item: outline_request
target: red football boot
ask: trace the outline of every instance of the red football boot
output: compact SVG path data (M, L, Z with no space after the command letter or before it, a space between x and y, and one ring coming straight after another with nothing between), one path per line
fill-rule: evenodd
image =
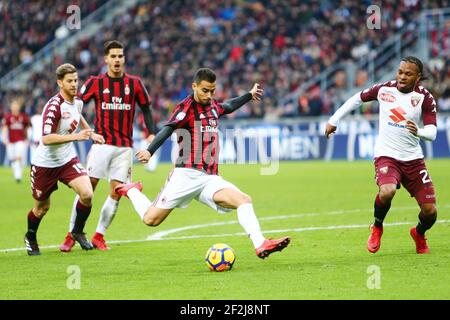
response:
M136 183L132 183L118 184L120 185L116 186L115 191L116 193L122 196L126 196L127 198L127 192L132 188L136 188L140 191L142 191L143 187L142 183L140 182L134 182Z
M76 242L71 233L69 232L66 236L66 237L63 244L60 245L60 251L63 252L70 252L73 247L76 243Z
M106 245L104 238L104 236L100 233L96 232L91 241L92 245L99 250L104 251L111 249Z
M410 234L413 239L415 242L416 246L416 250L417 254L427 254L429 253L429 249L427 245L426 240L427 240L424 235L420 235L417 231L415 227L414 227L410 229Z
M266 239L261 246L256 249L256 254L258 257L263 259L267 257L272 253L278 251L280 251L287 247L290 242L290 237L284 237L278 240Z
M381 237L383 233L383 227L378 227L374 225L372 225L371 229L371 233L368 239L367 246L368 251L372 253L374 253L378 251L380 247L381 241Z

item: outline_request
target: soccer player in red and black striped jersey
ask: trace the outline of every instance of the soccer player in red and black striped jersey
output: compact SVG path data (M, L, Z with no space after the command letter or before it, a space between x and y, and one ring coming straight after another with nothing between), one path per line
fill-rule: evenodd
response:
M92 239L92 243L98 250L105 250L109 249L105 243L104 236L117 211L119 202L121 196L114 191L117 185L130 181L131 177L133 146L133 123L137 104L139 105L144 116L144 122L150 134L147 141L150 142L154 138L155 128L152 117L151 104L151 99L140 77L124 73L125 58L124 47L119 41L113 40L105 43L104 58L108 68L106 73L98 76L91 76L82 87L80 91L80 98L86 103L92 100L95 102L95 131L104 137L106 143L102 145L93 145L88 155L87 166L88 172L94 191L100 179L107 179L110 183L110 193L103 205L95 234ZM60 247L61 251L66 252L70 251L74 243L70 231L66 237L65 241ZM73 209L70 230L75 219L76 211Z
M187 97L175 107L174 112L165 125L156 136L147 149L137 152L136 157L141 163L146 163L167 138L176 130L180 151L175 167L170 173L165 185L156 199L153 203L141 192L142 184L138 182L119 185L116 190L120 195L125 195L132 201L133 205L143 222L150 226L157 226L177 207L187 207L191 200L195 199L221 213L229 212L233 209L237 209L238 221L244 229L253 243L258 257L264 258L273 252L282 250L289 244L290 238L286 237L276 240L266 239L263 235L253 208L252 199L235 186L218 175L219 138L218 133L219 118L236 110L249 101L262 99L263 91L258 84L254 84L253 88L247 93L239 97L228 100L223 103L219 103L213 98L216 87L216 75L211 69L201 68L196 72L192 86L193 94Z

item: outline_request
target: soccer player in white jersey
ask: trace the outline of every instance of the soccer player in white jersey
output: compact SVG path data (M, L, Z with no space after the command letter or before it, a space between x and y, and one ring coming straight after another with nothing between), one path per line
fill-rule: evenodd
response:
M327 138L336 131L339 120L351 111L356 109L364 102L378 100L379 104L379 134L375 145L374 158L376 180L379 190L374 203L374 216L375 220L367 244L368 250L373 253L379 251L383 229L383 221L390 208L392 199L402 184L407 189L411 196L415 198L420 208L419 219L417 226L410 229L410 234L416 245L417 254L430 253L426 241L425 232L433 226L437 217L435 190L429 173L425 165L423 152L419 143L420 139L431 141L435 140L437 134L436 117L437 106L435 100L429 91L418 84L423 77L423 64L417 57L409 56L402 59L397 71L396 80L375 85L352 96L339 108L329 120L326 126L325 134ZM419 126L422 121L423 127Z
M59 93L51 98L44 107L42 118L42 139L33 156L30 175L32 192L35 202L33 207L28 214L28 229L24 239L28 255L41 255L36 236L40 221L50 208L50 197L53 191L58 189L57 181L61 181L76 192L80 198L76 206L78 214L72 233L83 249L88 250L93 248L91 243L86 239L83 228L91 210L93 190L87 173L78 160L73 142L91 139L96 143L104 143L103 137L94 133L82 115L83 102L77 97L78 79L76 68L70 64L63 64L56 69L57 83L60 89ZM80 123L82 131L75 131Z
M40 140L42 136L42 106L39 106L35 113L30 119L31 125L30 134L31 138L30 145L30 159L32 159L37 148L39 146Z

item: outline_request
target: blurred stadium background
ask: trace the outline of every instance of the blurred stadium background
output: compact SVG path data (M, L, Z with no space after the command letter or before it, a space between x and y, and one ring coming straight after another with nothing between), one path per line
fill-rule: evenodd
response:
M430 90L438 102L439 117L437 141L423 144L427 157L450 157L450 1L389 0L376 2L368 1L230 0L212 1L186 0L182 1L104 0L79 1L19 0L15 1L3 0L0 4L0 117L9 109L9 104L14 97L22 97L24 111L31 116L36 113L57 90L54 75L55 67L67 61L79 68L80 87L89 76L105 72L102 49L105 41L117 38L125 44L126 72L142 76L152 98L154 117L159 126L164 123L174 106L189 93L194 69L203 66L214 68L219 77L216 98L220 100L235 96L250 88L253 82L258 81L266 88L262 104L248 104L225 120L222 128L241 128L248 146L253 139L281 137L281 159L290 160L317 159L371 159L377 128L377 103L366 104L343 124L334 139L327 141L322 134L324 125L329 116L352 94L377 82L393 79L400 59L406 55L415 55L423 60L428 78L423 85ZM161 151L160 161L170 161L172 142L168 140ZM73 12L67 9L75 5L79 11L79 25L70 25ZM222 155L231 161L237 157L232 143ZM0 143L0 164L8 165L4 145ZM93 105L85 107L86 119L93 120ZM78 144L82 161L90 145ZM136 140L142 139L141 126L136 116ZM379 11L367 10L372 5L378 6ZM275 130L268 136L267 127ZM256 161L263 155L258 152ZM247 150L246 158L252 157Z

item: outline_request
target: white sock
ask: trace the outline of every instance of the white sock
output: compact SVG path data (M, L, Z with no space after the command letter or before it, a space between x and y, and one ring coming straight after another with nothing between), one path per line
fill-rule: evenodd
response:
M12 162L11 166L13 170L13 174L15 179L17 180L21 180L22 178L22 165L20 160L14 160L16 161Z
M131 188L127 193L128 198L130 199L136 211L140 217L143 222L144 216L149 208L151 207L152 203L147 197L136 188Z
M76 196L74 200L72 208L72 212L69 225L69 232L71 232L73 230L75 223L77 213L76 210L76 206L79 200L79 195L76 195Z
M240 224L244 229L247 234L252 241L255 248L261 246L265 239L263 235L258 221L254 211L252 203L241 204L237 209L237 214L238 220Z
M100 215L96 231L98 233L105 235L106 231L106 230L110 225L114 218L117 211L119 202L118 201L113 199L109 196L108 196L104 203L100 213Z

